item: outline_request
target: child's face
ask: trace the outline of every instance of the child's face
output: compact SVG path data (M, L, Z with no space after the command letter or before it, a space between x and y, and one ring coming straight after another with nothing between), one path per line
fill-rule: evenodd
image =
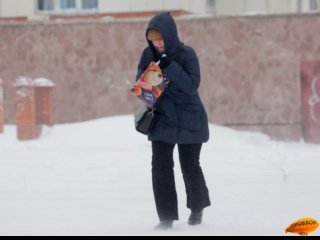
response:
M160 38L154 39L152 42L154 47L156 48L159 53L164 53L165 49L164 41L162 37Z

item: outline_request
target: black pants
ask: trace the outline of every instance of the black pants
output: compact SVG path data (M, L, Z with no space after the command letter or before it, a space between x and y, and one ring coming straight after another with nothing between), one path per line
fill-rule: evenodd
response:
M153 142L152 145L153 153L152 170L153 186L156 205L160 221L169 220L179 220L178 209L178 204L174 173L174 163L173 156L175 145L172 145L160 142ZM202 144L195 145L178 145L181 166L187 194L187 207L193 211L198 212L211 205L209 195L209 193L202 170L200 166L200 155Z

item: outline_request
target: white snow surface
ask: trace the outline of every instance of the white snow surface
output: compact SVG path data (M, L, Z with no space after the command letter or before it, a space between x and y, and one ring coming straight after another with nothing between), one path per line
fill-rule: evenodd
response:
M45 78L40 78L33 80L33 84L38 87L53 87L55 86L53 82L53 81L50 80Z
M285 228L298 219L306 217L320 218L320 146L301 143L285 143L272 141L265 135L253 133L241 132L222 127L211 125L211 141L204 145L201 162L205 174L213 205L205 210L203 226L189 227L187 221L190 211L185 207L186 199L184 186L176 151L176 179L179 198L180 221L176 222L172 230L165 232L154 231L154 227L158 222L153 196L151 177L151 145L144 136L134 132L132 116L120 116L76 124L58 125L51 129L46 129L41 139L34 141L20 142L15 139L16 130L14 126L5 126L5 134L0 135L0 236L60 235L67 236L135 235L139 236L150 235L198 236L207 235L285 235ZM319 230L313 234L319 235Z
M31 78L21 76L18 78L17 79L14 85L15 86L32 86L33 84L33 82Z

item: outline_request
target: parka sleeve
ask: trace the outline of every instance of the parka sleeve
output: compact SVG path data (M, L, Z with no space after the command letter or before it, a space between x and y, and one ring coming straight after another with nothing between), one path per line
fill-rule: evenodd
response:
M200 71L200 67L198 58L194 50L192 48L188 53L189 56L187 58L186 63L182 68L177 62L173 61L164 71L165 75L169 78L169 80L173 82L176 86L178 88L184 93L190 95L195 95L197 92L200 85L201 78Z

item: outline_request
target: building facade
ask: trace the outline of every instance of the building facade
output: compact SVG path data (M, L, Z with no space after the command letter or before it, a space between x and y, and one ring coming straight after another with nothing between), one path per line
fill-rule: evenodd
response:
M104 14L145 12L182 10L194 14L211 14L219 16L234 15L269 14L277 14L315 12L320 10L320 0L156 0L103 0L9 0L0 0L0 18L17 18L21 17L32 18L32 16L44 14L53 15L69 15Z

